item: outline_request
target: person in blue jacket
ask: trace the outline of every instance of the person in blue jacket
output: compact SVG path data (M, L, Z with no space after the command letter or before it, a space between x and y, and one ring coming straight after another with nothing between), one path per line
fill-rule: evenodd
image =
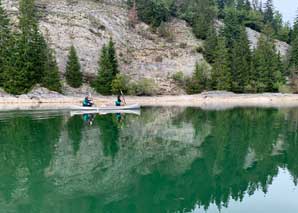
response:
M118 95L117 98L116 102L115 100L115 105L117 106L121 106L125 105L123 104L121 99L121 95Z
M90 100L88 96L86 96L83 101L83 106L86 107L92 107L93 105L93 103L91 99Z

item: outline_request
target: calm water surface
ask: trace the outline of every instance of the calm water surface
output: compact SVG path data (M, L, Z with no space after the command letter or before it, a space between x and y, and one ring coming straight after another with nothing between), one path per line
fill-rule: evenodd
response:
M0 213L96 213L101 212L130 213L195 212L251 213L278 212L289 213L298 212L298 189L297 185L298 175L298 109L236 109L224 111L207 111L191 108L147 108L142 110L141 116L133 115L113 115L95 116L83 115L71 117L68 112L55 113L51 112L0 112Z

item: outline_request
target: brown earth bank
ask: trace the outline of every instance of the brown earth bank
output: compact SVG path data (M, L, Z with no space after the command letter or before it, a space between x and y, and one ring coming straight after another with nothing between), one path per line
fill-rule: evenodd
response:
M143 106L170 106L193 107L197 107L208 110L218 110L239 107L272 107L277 108L298 107L298 94L262 93L264 94L238 94L222 91L212 91L194 95L164 96L142 97L126 96L125 99L127 104L133 104L137 103ZM0 92L0 111L13 110L38 110L49 109L58 110L62 109L71 110L73 107L81 105L84 94L68 95L61 95L61 94L49 91L43 88L39 88L27 94L18 96L14 96L3 93L5 92ZM92 97L97 107L114 105L115 96L107 96L93 95Z

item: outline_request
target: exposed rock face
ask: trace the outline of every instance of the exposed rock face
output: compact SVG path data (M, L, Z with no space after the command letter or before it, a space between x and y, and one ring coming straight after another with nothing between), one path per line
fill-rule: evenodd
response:
M164 90L164 93L171 93L171 87L169 77L176 72L181 71L188 75L192 74L196 61L204 60L202 55L196 52L196 48L201 45L200 41L196 39L187 23L181 20L174 19L168 26L174 36L172 41L162 38L155 33L152 33L150 27L143 23L139 23L134 29L130 28L128 24L128 11L125 2L118 0L107 0L103 1L81 0L72 1L68 0L54 0L50 1L40 0L36 0L37 6L41 13L40 24L40 28L50 45L55 49L58 64L62 74L65 70L68 51L72 44L76 47L85 77L93 77L97 74L99 53L102 46L107 43L110 37L114 39L117 49L121 71L130 76L135 80L142 78L152 78L160 85L164 84L170 88ZM10 14L17 14L18 0L4 0L4 4Z
M251 48L253 49L257 47L258 41L261 35L260 33L253 30L249 28L246 28L246 31L248 36L249 42L250 40ZM290 47L286 42L278 41L280 40L275 40L276 49L282 56L286 56Z

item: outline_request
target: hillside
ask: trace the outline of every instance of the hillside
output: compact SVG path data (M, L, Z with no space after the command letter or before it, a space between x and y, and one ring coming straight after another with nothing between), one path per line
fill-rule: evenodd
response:
M203 55L196 50L203 46L203 41L198 39L193 35L191 27L184 21L176 18L167 23L167 26L173 36L171 39L164 38L153 32L149 26L140 21L135 28L130 28L128 24L128 10L126 4L116 0L95 1L87 0L53 0L51 1L41 0L36 1L40 17L39 22L40 28L49 44L55 51L59 69L64 74L68 51L72 44L76 47L86 81L92 78L97 74L98 64L99 52L103 44L107 43L111 36L115 41L118 55L121 72L125 73L135 80L146 78L154 79L159 87L159 93L164 94L173 94L184 93L175 84L171 79L171 76L181 70L186 75L191 75L194 69L196 61L200 62L204 60ZM2 0L6 9L15 23L18 12L18 0ZM252 47L256 46L260 34L248 28L247 29L248 36ZM282 55L286 54L289 47L285 42L276 41L276 45L278 50Z

